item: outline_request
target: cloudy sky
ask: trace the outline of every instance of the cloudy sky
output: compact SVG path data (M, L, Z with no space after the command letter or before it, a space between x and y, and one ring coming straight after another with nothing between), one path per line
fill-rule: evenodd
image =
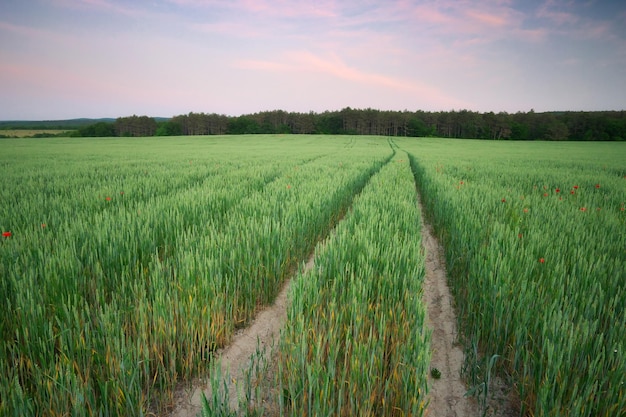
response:
M0 0L0 120L30 120L143 115L168 117L192 111L236 115L276 109L299 112L337 110L345 107L429 111L466 109L480 111L626 110L626 3L622 0L52 0Z

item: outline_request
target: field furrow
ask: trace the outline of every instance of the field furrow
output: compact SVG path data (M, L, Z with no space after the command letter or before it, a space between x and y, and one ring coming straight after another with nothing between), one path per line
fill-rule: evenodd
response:
M280 346L279 367L280 407L284 415L422 415L425 409L426 377L429 361L429 336L424 324L425 312L420 300L424 273L423 255L420 245L420 224L415 191L406 155L396 154L393 160L376 175L356 199L350 212L324 244L316 251L313 268L297 277L293 283L287 321Z
M211 168L205 177L179 160L154 159L153 181L134 179L123 195L99 202L109 207L79 206L50 216L74 215L60 223L40 223L41 212L20 201L2 216L2 228L12 230L12 237L2 242L2 288L7 300L2 322L5 383L2 387L3 408L22 414L51 415L64 410L82 410L110 415L140 414L152 402L170 403L174 383L207 368L214 351L228 342L235 328L246 324L259 306L273 300L282 282L344 212L352 198L392 153L385 141L380 141L377 150L362 152L345 147L349 142L330 142L297 156L272 162L279 152L269 152L237 161L228 158L231 145L206 157L205 167L225 158L223 175ZM148 189L161 179L169 184L146 199L139 196L134 204L125 205L116 199L131 199L136 190ZM109 174L84 181L82 174L76 177L77 194L82 183L101 186L111 180ZM202 165L203 154L194 150L194 161ZM13 172L15 190L21 184L19 173ZM188 178L173 184L169 178L179 175ZM85 169L82 161L75 161L77 172ZM114 164L116 173L125 169ZM34 199L41 195L31 189ZM219 206L207 204L212 198Z
M235 374L248 380L238 413L296 415L427 415L428 374L432 367L443 367L441 384L451 383L448 368L431 361L423 293L425 262L416 185L429 222L444 248L446 268L459 322L458 340L466 359L461 372L482 413L502 417L504 405L494 401L496 377L507 382L523 416L626 416L626 344L626 207L626 149L622 143L540 143L341 136L246 135L223 137L48 139L4 139L0 144L0 298L0 416L143 415L171 411L176 385L201 376L206 380L224 382L217 355L277 297L286 280L292 277L285 328L277 345L272 397L252 396L252 375L259 375L261 355L255 351L248 369ZM236 412L218 392L205 403L205 414L232 415ZM314 266L308 270L302 267L314 250Z
M538 416L614 416L626 413L626 399L624 395L626 314L624 277L626 273L624 214L626 191L623 146L611 154L601 152L604 145L570 144L567 158L549 150L561 149L559 144L490 144L490 154L485 162L484 143L451 141L446 144L408 145L415 175L427 212L444 244L452 288L458 308L468 359L464 371L472 392L487 408L490 391L489 380L496 374L507 377L516 388L521 399L521 413ZM528 147L540 147L545 153L528 154ZM516 152L526 152L521 159Z

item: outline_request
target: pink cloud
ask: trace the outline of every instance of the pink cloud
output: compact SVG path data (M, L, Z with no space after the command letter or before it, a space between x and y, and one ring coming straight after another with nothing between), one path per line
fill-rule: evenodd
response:
M5 22L0 21L0 31L10 32L21 36L34 37L40 38L43 37L58 36L56 33L45 30L20 25L16 25L11 23Z
M0 64L0 88L16 97L15 101L29 101L34 105L34 100L54 103L65 102L69 107L62 111L69 111L77 117L84 117L86 113L80 113L91 107L100 109L95 113L98 117L109 116L115 117L131 113L143 114L150 111L149 107L158 102L163 107L163 96L174 103L184 103L194 109L206 100L206 95L198 94L197 87L189 89L187 85L161 85L153 79L110 79L103 74L87 73L79 68L69 69L65 67L18 64ZM49 114L51 110L45 110ZM158 113L164 115L169 113Z
M379 88L395 90L397 92L408 93L425 98L445 108L466 107L468 104L448 96L436 87L401 77L394 77L378 73L365 71L348 65L336 55L322 57L306 51L294 51L284 55L280 62L256 60L243 60L235 63L235 67L251 70L260 71L295 72L301 74L308 72L328 75L334 78L341 79L349 82L361 84L370 88Z
M423 5L418 5L412 8L411 13L412 15L417 21L427 23L442 25L448 25L454 22L454 18L447 14L440 11L436 5L432 4L421 4Z
M59 68L51 66L39 66L24 64L4 64L0 66L0 74L6 74L12 83L19 85L25 91L34 91L34 89L60 93L67 96L70 92L87 91L91 93L97 93L110 92L111 85L103 85L102 80L96 77L89 77L73 71L69 71L65 68Z
M551 0L549 0L541 6L535 15L540 18L549 20L558 25L572 25L578 23L579 17L572 13L566 11L560 10L554 10L555 2Z
M246 22L221 21L223 22L198 24L194 24L189 27L199 32L224 35L239 38L252 38L257 39L263 36L267 35L267 31L257 25L252 25Z
M331 18L337 16L336 4L334 0L320 0L313 2L306 0L236 0L229 1L217 0L167 0L171 3L180 6L189 6L201 9L221 8L232 10L236 10L242 13L251 13L260 18L267 17L281 17L285 18L304 17L322 17Z
M581 38L602 40L603 39L609 39L613 38L612 27L610 23L606 22L586 22L579 26L576 31Z
M136 17L146 17L146 11L138 8L131 8L122 3L118 3L114 1L106 0L53 0L53 3L58 7L73 9L89 9Z
M294 71L298 70L299 66L278 62L267 61L259 60L239 60L233 65L238 68L255 71Z
M500 1L496 0L476 2L441 0L443 1L421 3L416 5L406 1L402 6L406 14L414 21L417 28L424 27L424 31L437 35L438 39L443 40L451 38L464 45L484 43L505 37L517 37L525 17L523 13L511 7L511 3L507 1Z
M296 1L290 0L239 0L237 3L242 10L249 11L266 15L281 17L302 17L306 16L313 17L335 17L337 14L335 10L335 3L332 1L324 1L320 0L313 2L305 0Z
M478 22L492 26L502 27L510 23L510 19L509 19L507 14L496 15L478 11L469 10L465 13L468 17Z
M0 33L4 32L10 34L16 35L22 39L27 38L34 41L37 45L46 45L50 46L57 45L64 45L68 48L74 47L82 42L84 39L79 39L75 36L71 36L61 32L51 30L20 25L0 21ZM7 50L7 53L12 53L12 50Z
M518 38L524 40L536 43L543 41L547 38L549 34L548 30L543 28L533 29L523 29L519 28L515 30L515 32Z
M571 9L571 5L558 3L553 0L547 0L538 10L536 14L537 18L548 20L552 24L544 26L544 30L552 34L586 40L593 40L621 42L621 40L613 31L613 24L609 21L596 19L588 17L583 14L575 14L567 9Z
M215 11L219 8L226 17L212 22L191 25L192 28L198 31L208 33L216 33L237 38L257 38L271 36L277 38L282 38L298 36L302 29L311 28L311 23L306 19L320 19L326 21L334 19L337 15L335 9L334 2L330 0L315 2L278 0L280 1L258 0L236 0L229 2L222 2L214 0L203 1L199 0L169 0L177 4Z

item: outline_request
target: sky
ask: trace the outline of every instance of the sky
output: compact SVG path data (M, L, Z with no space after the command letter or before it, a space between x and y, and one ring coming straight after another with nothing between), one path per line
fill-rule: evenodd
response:
M279 109L291 112L323 112L345 108L422 111L468 110L482 112L626 110L626 0L177 0L0 0L0 120L50 120L145 115L162 118L194 112L240 115Z

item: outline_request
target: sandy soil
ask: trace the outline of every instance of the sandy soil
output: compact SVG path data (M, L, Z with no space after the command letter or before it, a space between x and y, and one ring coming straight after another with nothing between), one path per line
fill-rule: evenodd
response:
M434 235L430 224L422 223L422 243L426 253L424 294L423 299L427 307L428 315L428 324L432 331L431 344L431 368L437 368L441 373L441 377L436 379L429 375L429 405L426 413L427 417L455 417L474 416L511 417L519 415L519 401L511 387L507 386L501 378L492 376L486 407L479 405L474 397L464 397L469 388L461 378L461 370L465 360L463 351L458 339L457 319L454 307L454 302L448 286L443 250Z
M461 370L464 360L464 354L460 346L456 344L458 335L456 314L453 307L453 300L447 284L446 272L441 247L435 238L429 225L422 224L422 243L426 252L426 272L423 297L428 313L428 325L432 329L431 346L431 368L437 368L441 373L441 377L436 379L429 375L429 404L426 415L432 417L475 416L479 415L479 408L474 398L464 397L467 389L461 378Z

